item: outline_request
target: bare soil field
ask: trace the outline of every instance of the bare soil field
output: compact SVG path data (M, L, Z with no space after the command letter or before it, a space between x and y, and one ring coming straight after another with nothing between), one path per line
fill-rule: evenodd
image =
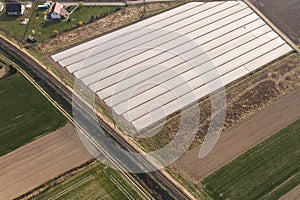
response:
M298 0L252 0L253 4L267 17L280 29L294 42L297 44L300 44L300 11L299 13L300 8L300 4Z
M281 200L296 200L300 199L300 185L298 186L286 194L279 199Z
M297 92L293 90L300 87L300 56L296 55L292 55L287 58L275 63L252 75L246 78L232 86L226 89L227 103L227 107L225 123L225 134L237 130L231 134L237 134L237 140L228 136L223 135L213 151L202 161L198 159L199 146L203 137L206 133L210 120L210 106L209 102L200 102L201 116L201 120L197 136L193 144L194 149L188 152L177 162L174 165L180 173L193 182L197 182L210 174L251 147L275 133L275 129L289 124L298 114L294 113L293 106L297 107ZM165 127L157 136L146 142L146 144L153 148L153 140L159 138L160 143L164 144L172 138L172 134L176 133L180 120L175 120ZM256 133L256 123L268 116L268 110L277 105L278 114L269 116L277 122L272 125L273 121L269 121L274 129L268 127L269 130L261 135ZM248 143L248 147L239 146L237 142L237 149L231 149L231 145L239 140ZM285 120L279 111L285 108L288 116ZM296 98L295 102L285 102L291 97ZM243 129L242 129L245 124L241 125L236 125L243 123L251 123ZM262 112L262 117L257 120L257 115ZM288 114L290 110L295 114ZM266 128L265 122L261 126ZM225 151L227 156L221 154ZM270 104L270 107L262 109ZM227 152L225 147L230 148ZM193 116L190 116L191 120L193 120ZM242 131L239 136L238 131ZM279 99L281 96L284 100ZM285 94L290 94L284 97ZM270 103L275 102L274 105ZM223 157L223 160L219 157Z
M91 155L86 151L77 135L75 128L70 124L68 124L52 133L29 144L14 151L0 158L0 199L11 199L19 196L35 188L53 178L92 159Z
M299 105L300 95L300 87L270 105L238 123L234 126L223 132L217 144L207 157L200 159L198 157L200 146L188 152L177 161L174 165L177 170L190 180L196 183L208 176L237 157L256 145L284 128L296 120L300 118L300 109Z

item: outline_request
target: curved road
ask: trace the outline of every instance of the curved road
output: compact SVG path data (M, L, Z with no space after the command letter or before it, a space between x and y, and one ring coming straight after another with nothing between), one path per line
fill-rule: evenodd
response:
M22 59L22 61L28 63L28 68L33 71L37 74L39 74L40 78L47 82L52 88L56 90L60 96L68 102L72 102L72 98L73 92L66 86L59 81L51 74L41 66L42 64L12 43L5 39L1 35L0 39L1 47L7 49L13 58L17 60ZM166 199L195 199L190 193L173 179L169 175L162 171L154 171L154 172L142 175L147 176L147 180L151 180L151 181L165 190L167 193L164 194ZM127 141L105 122L100 118L97 119L101 124L105 131L105 132L101 134L109 134L124 150L135 152L140 152L136 149ZM86 119L93 119L94 112L91 108L81 101L78 101L78 109L84 110ZM121 163L110 156L110 152L103 152L110 161L116 165L116 167L122 169L122 163ZM100 144L95 141L91 138L89 134L84 135L88 137L93 144L98 147L105 147L105 144ZM135 185L141 188L140 183L136 181L138 174L128 174L128 176L135 176L135 180L130 179ZM144 160L149 166L156 167L143 156L140 156L140 159ZM69 113L64 110L62 114L69 115L68 119L73 121ZM135 166L140 167L139 162ZM162 192L162 190L159 190L158 193ZM144 179L140 177L139 179ZM142 191L145 193L147 191Z

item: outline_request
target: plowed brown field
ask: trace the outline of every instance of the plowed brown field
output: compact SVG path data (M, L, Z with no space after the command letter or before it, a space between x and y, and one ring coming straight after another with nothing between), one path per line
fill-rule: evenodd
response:
M23 194L46 182L50 179L55 177L79 165L92 159L91 155L86 151L76 133L75 129L71 124L67 124L66 126L44 137L33 142L10 153L0 158L0 199L11 199Z
M300 100L300 88L298 88L269 106L246 118L230 128L223 132L217 144L207 157L203 159L198 159L198 154L200 147L198 147L188 152L179 159L174 165L180 173L193 182L198 182L211 174L234 159L259 143L276 133L296 120L300 118L300 108L299 104Z

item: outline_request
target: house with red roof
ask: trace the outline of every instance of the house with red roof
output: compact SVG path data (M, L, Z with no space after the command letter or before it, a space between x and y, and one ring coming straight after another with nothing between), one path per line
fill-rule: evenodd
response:
M64 19L68 17L68 12L64 9L63 5L57 2L56 2L52 4L50 8L48 13L48 17L54 20L59 19Z

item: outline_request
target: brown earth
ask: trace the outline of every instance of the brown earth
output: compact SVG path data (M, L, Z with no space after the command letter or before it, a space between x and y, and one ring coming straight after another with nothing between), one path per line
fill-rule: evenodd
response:
M286 194L279 199L281 200L299 200L300 198L300 185L298 185L298 186Z
M67 124L62 128L25 146L18 149L0 158L0 199L11 199L21 195L35 188L53 178L92 159L91 155L86 151L77 135L75 128L71 124Z
M218 142L209 155L202 159L198 159L198 155L200 147L198 147L188 152L177 161L174 165L176 169L186 177L194 182L198 182L202 179L208 176L217 170L248 150L293 122L300 118L300 108L299 104L300 100L300 87L272 104L238 123L234 126L223 132Z
M294 42L298 44L300 44L300 14L299 9L300 11L300 5L299 0L252 0L253 4L267 17L282 31Z

